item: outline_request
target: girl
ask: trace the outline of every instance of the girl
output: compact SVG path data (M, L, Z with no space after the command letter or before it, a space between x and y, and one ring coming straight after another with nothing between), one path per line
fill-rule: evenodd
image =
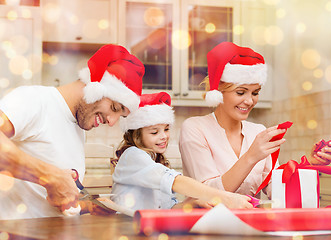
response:
M207 54L209 78L204 81L210 85L210 91L206 95L206 101L211 106L216 106L215 111L209 115L189 118L183 123L180 136L179 145L183 163L183 170L184 174L208 185L219 189L242 194L254 195L260 185L271 169L271 159L270 154L278 150L285 139L269 142L271 138L285 132L275 126L267 129L262 125L246 121L250 112L257 103L260 91L267 78L266 66L263 57L249 48L240 47L230 42L224 42L218 45ZM321 154L325 157L324 162L330 163L330 154L324 153L320 153L311 158L311 163L316 162ZM263 191L271 198L271 183ZM331 149L327 147L323 151L327 152Z
M167 209L181 207L188 202L195 207L203 207L210 208L221 202L230 208L251 208L250 197L218 190L210 187L190 178L183 176L178 172L169 168L169 163L163 155L167 148L170 133L169 132L170 126L174 121L174 114L170 104L171 100L169 95L164 92L155 94L146 94L141 97L141 102L140 107L136 112L132 113L126 118L121 120L121 127L125 132L123 141L117 152L119 159L114 171L113 178L114 183L112 191L114 195L113 200L117 203L134 210L143 209ZM174 194L175 192L190 197L180 204Z

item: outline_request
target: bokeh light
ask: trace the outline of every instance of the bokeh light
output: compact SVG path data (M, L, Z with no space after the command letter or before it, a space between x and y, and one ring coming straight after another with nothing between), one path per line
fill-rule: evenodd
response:
M208 33L212 33L215 32L216 28L215 24L211 23L207 23L205 27L205 31Z
M149 26L159 26L164 24L165 22L165 18L164 13L160 8L156 7L150 7L146 9L144 13L144 22Z
M312 49L308 49L303 52L301 57L301 61L304 67L309 68L307 69L312 69L317 68L321 61L321 57L320 55L316 50Z
M184 203L183 210L183 211L187 213L192 212L193 208L192 204L188 203L186 203L185 205Z
M280 44L283 40L284 39L284 35L282 29L277 26L270 26L266 28L265 35L265 39L268 44L272 45L276 45Z
M242 25L237 25L233 27L233 33L236 35L240 35L244 33L244 26Z
M309 81L305 81L302 85L302 89L306 91L310 91L311 90L313 86L311 82Z
M22 74L23 79L28 80L32 79L33 74L31 70L29 69L27 69L23 71Z
M324 73L322 69L318 68L319 69L315 69L313 72L314 77L317 78L322 78L324 75Z
M297 235L292 236L292 240L303 240L304 238L304 236L298 233L297 234Z
M325 6L325 8L326 10L331 12L331 1L328 1Z
M107 29L109 26L109 21L105 19L101 19L100 21L99 19L98 26L99 28L103 30Z
M158 236L158 240L168 240L169 238L169 236L167 234L163 233L162 233Z
M131 208L135 205L135 199L133 195L132 194L129 194L125 195L125 203L124 203L126 207Z
M52 3L48 3L43 6L43 20L48 23L55 23L59 20L61 15L61 11L62 11L59 5L57 4Z
M6 232L0 232L0 240L9 240L9 234Z
M32 18L32 14L30 10L31 9L22 9L21 11L22 17L27 19L28 18Z
M9 64L9 68L12 73L16 75L22 75L23 71L27 69L28 69L28 60L23 56L16 56L11 59L10 58Z
M21 214L25 213L27 210L27 206L24 204L23 203L19 204L16 208L16 211Z
M18 16L17 12L12 10L13 11L9 11L7 15L7 17L8 19L13 21L17 19L18 17Z
M55 65L59 62L59 57L55 55L50 55L48 59L48 62L49 64L54 66Z
M10 83L9 80L10 79L4 78L0 78L0 88L3 89L8 88Z
M121 236L117 239L120 240L127 240L130 239L126 236Z
M79 23L79 19L76 15L72 14L71 14L69 18L69 21L71 25L77 25Z
M190 46L192 42L190 34L186 31L179 30L175 30L173 33L172 38L172 45L176 48L180 50L182 49L186 49Z
M313 129L312 130L317 128L318 124L316 120L310 120L307 122L307 126L309 129Z
M282 8L280 8L276 10L276 17L280 19L285 17L286 15L286 10Z
M303 23L298 23L296 26L296 32L302 34L300 33L304 33L306 30L306 25Z

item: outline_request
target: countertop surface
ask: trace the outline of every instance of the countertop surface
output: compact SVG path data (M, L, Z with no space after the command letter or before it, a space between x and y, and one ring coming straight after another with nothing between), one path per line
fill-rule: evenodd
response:
M155 233L149 236L137 235L134 229L133 218L118 214L120 215L100 216L85 215L73 217L40 218L15 220L0 220L0 239L12 240L15 239L60 239L68 240L79 239L99 239L97 240L106 239L127 240L144 239L167 240L204 240L225 239L229 240L244 239L248 240L255 239L267 240L272 239L305 239L309 240L314 239L318 240L327 239L331 239L331 236L312 236L280 237L257 237L253 236L247 237L238 236L216 235L177 234L173 234Z

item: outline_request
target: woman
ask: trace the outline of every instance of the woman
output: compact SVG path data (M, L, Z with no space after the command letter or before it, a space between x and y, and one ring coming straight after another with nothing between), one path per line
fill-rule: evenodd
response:
M251 49L238 46L230 42L224 42L218 45L207 54L209 78L204 81L210 85L210 90L206 95L206 101L211 106L216 106L215 111L209 115L190 118L183 122L179 143L183 164L184 174L213 187L224 190L245 194L254 195L256 191L271 169L271 159L270 154L278 150L285 139L269 142L273 137L286 132L274 126L266 129L263 125L246 121L250 112L257 103L260 91L267 78L267 68L263 57ZM270 199L271 195L270 183L263 190ZM315 158L310 159L314 161L331 154L321 156L318 152Z

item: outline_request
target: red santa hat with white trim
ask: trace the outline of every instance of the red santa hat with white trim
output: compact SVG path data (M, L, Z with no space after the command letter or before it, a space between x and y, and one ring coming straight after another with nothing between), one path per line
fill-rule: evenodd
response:
M218 89L220 81L224 82L233 83L238 85L247 84L260 84L261 86L266 82L267 76L267 68L263 56L249 48L245 47L241 47L231 42L222 42L210 51L207 55L208 71L209 77L210 91L207 92L205 99L209 106L217 106L218 104L223 103L223 95Z
M172 125L174 122L174 111L171 106L171 98L169 94L165 92L158 92L160 93L146 94L141 94L141 101L138 110L133 113L129 114L126 118L120 118L120 126L123 132L125 132L129 130L133 130L154 125L159 124L167 124Z
M79 73L80 80L86 84L84 91L84 98L87 104L93 103L105 97L118 102L122 104L132 112L138 108L140 101L140 97L142 90L142 78L145 72L144 66L140 60L130 53L123 47L118 45L108 44L100 48L88 61L88 67L82 69Z

